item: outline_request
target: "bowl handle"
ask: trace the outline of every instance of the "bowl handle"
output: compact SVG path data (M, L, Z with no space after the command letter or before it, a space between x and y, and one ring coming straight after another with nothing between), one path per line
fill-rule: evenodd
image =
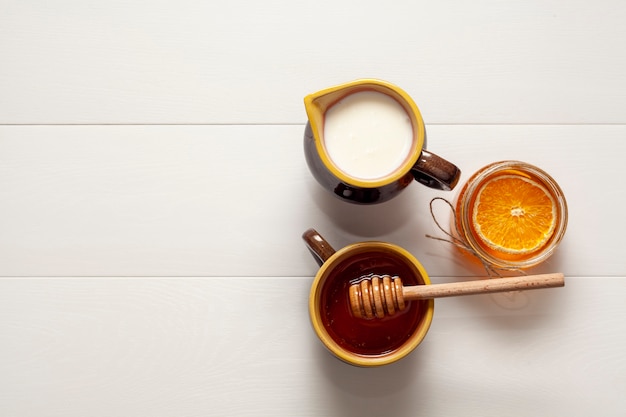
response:
M335 251L331 245L314 229L310 228L301 235L306 245L318 264L320 266L333 255Z

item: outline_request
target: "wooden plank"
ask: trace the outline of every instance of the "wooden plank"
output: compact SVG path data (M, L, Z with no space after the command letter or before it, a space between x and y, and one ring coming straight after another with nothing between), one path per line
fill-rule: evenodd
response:
M0 126L0 276L311 276L317 268L299 237L308 227L315 227L337 248L361 240L385 240L404 246L418 257L433 276L476 275L482 272L465 262L450 245L425 238L425 234L444 236L435 226L429 212L429 201L438 195L452 200L459 190L449 193L433 191L415 183L393 201L375 206L357 206L337 200L314 181L305 164L302 147L303 126ZM568 232L557 254L536 272L562 271L569 275L626 275L620 232L626 229L622 208L625 192L611 181L626 177L626 168L621 160L626 151L626 126L429 126L429 149L458 163L464 172L462 182L481 166L501 159L518 159L538 165L552 174L563 187L570 208ZM434 213L445 226L449 215L446 205L436 204Z
M1 415L74 416L148 415L152 416L357 415L438 416L463 415L469 416L588 415L618 416L626 405L623 394L626 388L626 331L623 320L623 295L626 290L626 277L610 278L594 276L568 279L565 288L533 291L513 296L474 296L437 300L434 321L423 345L399 363L376 369L355 368L339 362L323 349L310 328L307 313L309 278L250 277L246 278L82 278L0 279L0 411Z
M626 123L625 73L626 3L620 0L584 1L550 0L502 3L485 0L472 1L402 2L382 8L375 2L322 0L311 3L276 0L255 3L238 1L208 2L185 0L152 2L143 0L98 2L77 0L59 0L52 3L0 0L0 124L113 123L302 123L306 120L302 102L304 95L332 85L362 77L382 78L400 85L414 97L429 123Z

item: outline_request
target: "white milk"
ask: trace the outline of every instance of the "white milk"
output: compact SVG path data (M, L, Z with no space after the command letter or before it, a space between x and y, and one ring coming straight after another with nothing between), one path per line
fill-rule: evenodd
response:
M387 176L392 173L404 162L411 150L413 139L413 131L410 119L403 107L391 97L375 91L362 91L347 96L329 108L325 114L324 135L325 148L330 158L340 170L352 177L364 180L372 180Z

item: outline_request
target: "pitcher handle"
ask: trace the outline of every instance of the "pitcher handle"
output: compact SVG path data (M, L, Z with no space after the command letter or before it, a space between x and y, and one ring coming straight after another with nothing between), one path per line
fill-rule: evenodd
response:
M311 228L306 231L301 235L307 247L314 257L319 266L320 266L332 256L336 252L333 248L316 230Z
M416 163L411 170L414 178L419 182L431 188L448 191L452 190L459 181L461 170L453 164L429 151L422 150L421 154Z

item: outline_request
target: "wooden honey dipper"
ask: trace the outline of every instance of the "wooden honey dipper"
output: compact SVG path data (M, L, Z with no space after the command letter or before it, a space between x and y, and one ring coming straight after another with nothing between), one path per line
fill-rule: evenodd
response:
M473 281L426 285L403 286L400 278L387 275L374 275L350 286L349 291L349 297L352 313L355 317L369 319L382 318L386 315L392 315L406 307L405 300L417 300L465 295L493 293L547 288L564 287L564 275L560 273L547 274L500 278L477 280Z

